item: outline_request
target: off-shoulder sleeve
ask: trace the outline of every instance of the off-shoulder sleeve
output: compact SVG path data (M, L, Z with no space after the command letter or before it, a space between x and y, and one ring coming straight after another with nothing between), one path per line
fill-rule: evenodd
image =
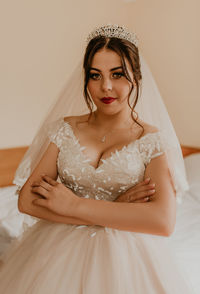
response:
M48 131L48 137L50 141L51 142L53 142L60 150L63 143L63 140L67 138L67 137L71 137L71 129L69 124L62 119L60 119L57 123L51 126Z
M139 143L139 151L141 155L143 161L145 165L145 166L150 163L151 159L152 159L161 155L165 152L165 143L164 138L161 131L157 131L159 132L149 133L144 136L138 141Z

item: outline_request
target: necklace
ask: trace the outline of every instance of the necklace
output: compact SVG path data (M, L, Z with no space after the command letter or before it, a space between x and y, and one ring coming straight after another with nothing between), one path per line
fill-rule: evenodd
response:
M102 136L100 140L103 144L106 140L106 136L109 134L112 134L114 132L119 131L119 129L117 130L112 130L108 132L106 132L103 136L103 138ZM135 123L134 121L130 128L130 131Z
M106 133L100 140L103 144L106 140L106 136L110 133L114 132L114 130L113 131Z
M112 134L114 132L119 131L119 129L115 130L117 129L106 132L103 136L103 137L100 138L100 142L104 143L106 140L106 138L108 134ZM131 126L130 129L130 131L135 123L135 121L134 121ZM124 123L127 124L127 121ZM95 115L96 115L95 111L94 114Z

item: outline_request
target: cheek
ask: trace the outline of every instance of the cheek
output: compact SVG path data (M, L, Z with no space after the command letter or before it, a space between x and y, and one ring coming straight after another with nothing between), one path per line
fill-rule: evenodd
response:
M118 89L119 94L121 94L123 96L127 96L129 93L131 89L131 84L129 83L126 82L128 81L120 81L118 84L117 91Z
M94 96L97 91L98 91L98 87L97 82L91 81L91 79L88 83L87 87L91 95Z

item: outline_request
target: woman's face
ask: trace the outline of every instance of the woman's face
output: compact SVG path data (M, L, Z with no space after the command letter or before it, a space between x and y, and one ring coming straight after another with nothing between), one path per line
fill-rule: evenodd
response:
M88 90L94 103L97 106L97 110L102 112L106 114L113 114L118 112L128 107L127 98L128 100L128 95L131 89L132 84L127 80L123 72L122 64L121 59L117 53L113 51L104 48L96 53L93 58L92 63L90 69L90 77L88 83ZM133 81L133 75L130 64L125 59L126 63L127 69L132 81Z

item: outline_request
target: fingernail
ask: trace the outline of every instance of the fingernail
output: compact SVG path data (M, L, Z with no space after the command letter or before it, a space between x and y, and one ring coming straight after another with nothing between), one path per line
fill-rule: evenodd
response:
M150 176L149 178L146 178L145 180L147 183L150 179Z

